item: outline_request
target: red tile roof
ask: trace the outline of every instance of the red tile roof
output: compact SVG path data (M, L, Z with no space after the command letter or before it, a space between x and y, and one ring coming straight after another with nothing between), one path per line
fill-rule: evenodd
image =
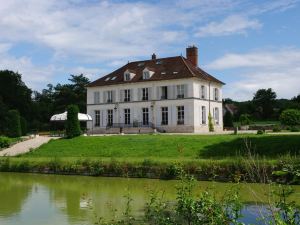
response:
M107 75L90 83L88 87L102 86L126 83L140 82L155 81L187 78L196 77L205 80L222 84L226 84L209 74L204 71L198 67L194 66L191 62L182 56L176 56L174 57L163 58L152 60L130 62L122 67ZM147 67L154 71L154 74L149 79L145 80L143 78L143 70ZM124 72L127 70L132 71L136 74L130 81L124 81ZM113 77L117 77L113 80L112 79Z

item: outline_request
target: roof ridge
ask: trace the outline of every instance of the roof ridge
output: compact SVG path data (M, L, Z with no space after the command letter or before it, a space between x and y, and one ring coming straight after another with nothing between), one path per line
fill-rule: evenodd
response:
M129 62L129 64L132 63L144 62L151 61L156 61L166 59L172 58L183 57L181 56L178 55L178 56L165 57L161 58L156 58L155 60L151 59L143 60L133 61Z

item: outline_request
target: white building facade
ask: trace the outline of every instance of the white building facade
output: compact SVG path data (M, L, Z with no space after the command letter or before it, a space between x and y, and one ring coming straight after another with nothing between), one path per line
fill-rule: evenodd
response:
M155 131L162 132L185 133L204 133L208 132L209 114L211 114L215 131L223 131L222 104L222 87L223 83L201 70L206 76L196 76L197 70L194 71L188 67L194 66L190 63L186 63L188 59L186 59L181 56L161 59L156 59L154 54L152 60L130 63L108 75L90 84L87 89L87 113L93 117L93 124L88 124L88 131L95 133L149 133Z

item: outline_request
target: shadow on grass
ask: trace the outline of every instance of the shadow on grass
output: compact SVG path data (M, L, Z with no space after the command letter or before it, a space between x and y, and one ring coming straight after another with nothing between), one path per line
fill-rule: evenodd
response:
M249 146L252 153L269 158L278 158L278 156L289 154L292 156L300 156L300 139L298 135L269 136L265 135L260 136L243 137L240 137L236 139L226 142L219 143L206 146L199 153L199 158L220 158L227 157L244 156L248 154Z

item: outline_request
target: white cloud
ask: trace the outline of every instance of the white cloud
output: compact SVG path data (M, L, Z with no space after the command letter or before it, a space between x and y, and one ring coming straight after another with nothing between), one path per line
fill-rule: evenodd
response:
M234 34L246 34L247 29L258 29L262 27L262 25L258 20L254 19L250 19L244 16L238 15L231 15L226 18L222 21L218 23L219 22L212 22L200 28L196 34L196 36L200 37L213 36L222 36Z
M229 97L234 99L243 100L251 99L255 91L261 88L273 88L277 93L278 97L283 98L290 98L300 93L300 49L291 48L275 51L265 51L253 52L245 54L228 54L212 62L205 67L214 70L222 70L227 69L233 78L234 76L234 81L228 83L224 89L224 97Z
M232 54L227 54L220 58L215 60L208 65L207 64L207 68L221 70L225 69L240 68L247 68L245 67L252 68L256 67L269 68L273 68L277 69L283 67L285 68L296 65L300 65L300 50L294 49L283 49L285 50L273 51L263 51L255 52L244 54L238 54L230 53Z
M32 88L35 90L39 90L43 86L52 81L55 73L56 69L53 65L43 66L38 66L32 63L32 60L28 57L25 56L21 57L15 57L10 55L6 52L1 52L0 50L0 70L12 70L21 74L22 74L22 79L25 83L26 85L30 85L30 88Z

